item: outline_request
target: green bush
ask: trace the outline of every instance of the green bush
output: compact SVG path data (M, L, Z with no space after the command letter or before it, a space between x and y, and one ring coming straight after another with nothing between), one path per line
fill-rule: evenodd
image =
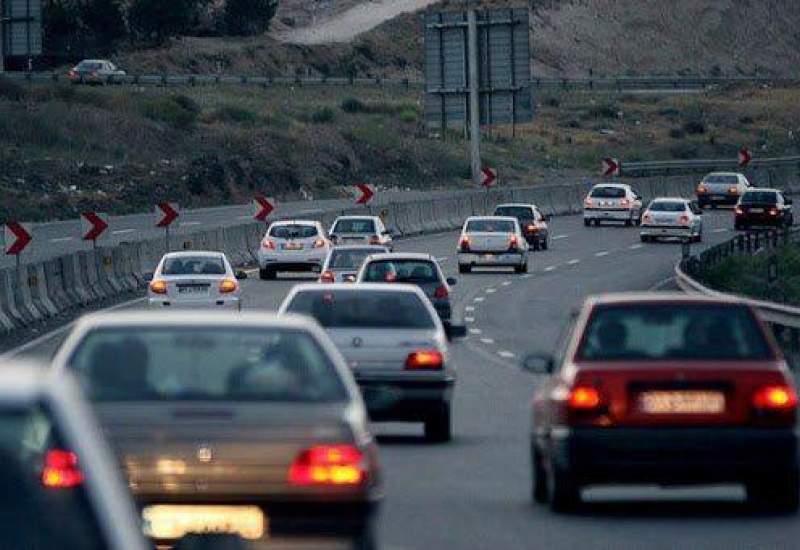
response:
M399 117L402 122L407 123L413 123L417 121L418 115L416 110L407 109L400 112Z
M693 135L704 134L706 130L704 121L698 118L694 118L685 122L683 126L683 130L688 134Z
M242 36L259 34L266 31L277 10L277 0L227 0L224 10L224 20L227 33L231 35Z
M177 129L188 129L194 126L200 112L200 108L192 99L182 95L171 95L162 97L148 98L142 104L141 109L142 115L154 121L166 123Z
M672 128L669 132L669 136L674 139L681 139L685 138L686 134L685 130L682 128Z
M667 106L659 110L659 115L672 119L676 118L680 115L680 111L676 108L671 106Z
M699 145L689 142L683 142L675 145L670 148L670 152L673 158L685 160L697 158L699 153Z
M0 77L0 99L4 99L14 101L18 101L22 100L25 94L23 87L10 80Z
M613 119L618 117L619 107L613 102L606 102L592 106L587 114L593 118L598 118Z
M312 113L310 118L312 123L317 124L324 124L328 123L333 122L335 118L335 114L333 110L328 107L324 107L316 110Z
M362 113L367 112L367 107L365 103L355 98L350 97L343 100L341 104L341 108L344 112L349 113Z
M231 123L243 125L256 125L263 121L261 117L256 113L246 108L232 105L225 105L215 110L211 116L211 120L226 123Z

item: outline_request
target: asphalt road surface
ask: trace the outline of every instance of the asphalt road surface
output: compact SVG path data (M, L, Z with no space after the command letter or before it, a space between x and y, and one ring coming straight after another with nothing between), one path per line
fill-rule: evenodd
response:
M510 271L481 271L459 276L455 259L456 233L448 233L405 240L397 244L398 250L429 251L440 259L448 275L459 277L453 293L455 310L469 327L469 337L452 345L452 357L460 369L454 408L455 438L449 445L425 443L420 425L384 424L376 425L387 482L387 497L380 519L381 541L387 549L414 548L559 548L665 548L795 548L800 537L800 524L796 516L754 514L740 502L744 493L737 487L675 489L614 487L590 489L583 494L590 503L575 515L555 516L545 507L532 505L529 495L529 401L537 379L518 370L517 364L527 351L549 351L570 313L590 293L670 288L669 278L682 249L675 243L641 244L637 229L614 226L584 228L580 216L554 218L551 224L552 250L532 254L530 274L518 276ZM253 278L243 282L247 309L275 309L294 283L307 277L294 277L267 283ZM732 212L706 213L705 246L731 237ZM25 355L47 357L56 346L61 335L54 335L26 351ZM141 307L141 301L128 306Z

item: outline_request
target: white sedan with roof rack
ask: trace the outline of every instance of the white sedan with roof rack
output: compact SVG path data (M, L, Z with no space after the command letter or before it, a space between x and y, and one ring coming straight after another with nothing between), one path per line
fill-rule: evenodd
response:
M629 185L616 183L595 184L584 200L584 226L590 226L593 222L596 226L605 221L621 221L627 226L639 223L643 205L641 196Z
M261 279L275 279L278 272L284 271L293 272L301 272L308 271L319 273L331 247L331 242L326 236L324 229L318 221L298 220L290 221L276 221L271 224L262 242L258 253L259 273Z
M148 302L150 307L162 309L187 308L203 308L240 310L242 302L239 280L246 279L247 275L242 271L234 271L224 253L201 251L183 251L167 253L163 256L150 280L148 290Z
M654 241L660 238L679 238L685 241L701 242L703 229L702 211L696 202L678 197L656 198L649 204L642 217L640 232L642 242Z
M513 267L517 273L526 273L528 269L528 258L529 246L523 234L517 218L508 216L474 216L467 219L462 229L457 250L459 273L468 273L475 267Z

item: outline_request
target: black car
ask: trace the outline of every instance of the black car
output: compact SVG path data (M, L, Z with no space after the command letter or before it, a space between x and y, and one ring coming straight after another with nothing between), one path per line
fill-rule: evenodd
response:
M549 216L542 214L537 206L533 204L503 204L496 206L493 216L508 216L517 218L523 233L529 245L535 250L546 250L549 248L550 240L549 228L548 224Z
M793 223L792 200L784 197L781 191L774 189L751 189L744 193L735 209L735 230L746 230L752 227L790 227Z

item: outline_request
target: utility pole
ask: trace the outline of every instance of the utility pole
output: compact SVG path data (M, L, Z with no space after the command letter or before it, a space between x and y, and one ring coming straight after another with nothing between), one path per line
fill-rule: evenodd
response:
M5 39L3 34L4 28L4 0L0 0L0 74L4 72L4 55L5 57L4 48Z
M473 181L478 186L481 182L481 169L480 142L481 136L480 131L479 82L479 60L478 43L476 2L473 0L468 3L468 53L470 98L469 102L471 165L471 170Z

